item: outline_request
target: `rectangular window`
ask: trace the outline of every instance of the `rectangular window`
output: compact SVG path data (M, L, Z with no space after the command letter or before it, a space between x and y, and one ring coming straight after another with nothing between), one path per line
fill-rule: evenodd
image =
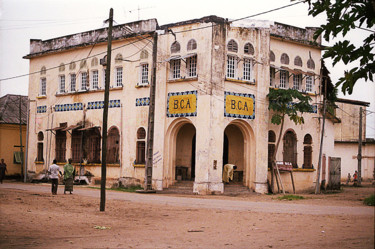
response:
M123 78L123 68L121 67L117 67L116 70L116 75L115 79L116 87L120 87L122 86Z
M170 60L170 75L171 79L180 79L181 77L181 70L180 72L181 64L181 60L179 59L173 59L175 60Z
M235 79L236 75L236 69L237 63L236 58L237 57L228 55L227 58L227 72L226 77L228 78Z
M72 161L76 163L81 161L82 150L83 150L81 145L82 143L82 131L73 130L71 140L71 149Z
M288 71L282 70L280 72L280 83L279 87L282 88L286 89L285 88L290 84L288 84L289 80L289 76Z
M41 142L40 141L37 145L37 161L42 162L44 161L43 154L43 143Z
M76 74L72 73L74 74L70 74L70 91L72 92L76 91Z
M57 130L55 137L55 159L59 162L65 162L66 160L66 155L65 157L66 151L66 132L58 131Z
M40 85L40 90L39 94L42 96L46 96L46 78L41 78Z
M271 67L270 68L270 86L274 86L275 82L275 68Z
M149 68L149 64L141 64L141 72L140 79L141 85L147 85L149 84L148 79Z
M60 93L64 93L65 91L65 75L60 75L59 78L59 91Z
M87 79L88 77L87 72L82 72L81 75L81 85L80 90L87 90L87 86L88 84Z
M307 76L306 79L306 91L309 92L313 92L313 88L314 80L313 76Z
M187 76L190 77L196 77L197 75L197 57L196 55L188 58L187 58L186 62L187 66Z
M293 89L297 90L301 90L300 89L302 82L302 75L300 74L296 74L295 76L294 74L293 81Z
M98 71L97 70L93 70L95 71L92 71L91 82L92 80L91 84L93 89L98 89L99 87Z
M137 141L137 147L136 160L137 158L136 163L137 164L145 164L145 141Z
M251 81L253 80L252 73L252 60L248 59L244 59L243 70L243 80L247 81Z

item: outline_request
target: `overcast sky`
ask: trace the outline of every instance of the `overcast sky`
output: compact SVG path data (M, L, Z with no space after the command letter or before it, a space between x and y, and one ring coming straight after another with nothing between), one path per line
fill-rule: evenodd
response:
M215 15L226 18L233 19L249 16L293 3L289 0L264 0L260 1L240 0L223 1L211 0L191 0L187 1L171 0L37 0L0 0L0 79L21 75L29 73L29 61L21 58L29 52L29 39L40 39L44 40L104 27L103 21L108 18L110 8L114 8L114 19L118 24L145 19L156 18L160 25L197 18L209 15ZM275 21L299 27L309 27L318 26L326 21L325 15L314 18L308 16L308 5L302 3L285 9L255 17L255 19ZM375 112L375 82L358 82L352 95L340 96L345 98L371 102L371 106L367 109ZM0 96L10 93L28 95L28 76L9 80L0 81ZM330 71L333 82L337 81L347 67L341 64L332 68L332 63L328 60L326 64ZM369 114L367 118L367 137L375 138L375 114ZM359 43L368 35L368 31L356 30L348 35L348 39Z

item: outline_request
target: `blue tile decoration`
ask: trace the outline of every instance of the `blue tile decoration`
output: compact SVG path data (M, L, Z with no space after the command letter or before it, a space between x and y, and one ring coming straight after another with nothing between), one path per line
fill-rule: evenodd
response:
M150 98L149 97L145 97L143 98L136 98L136 106L149 106L150 102Z
M225 91L224 94L224 116L227 117L235 118L250 119L255 119L255 103L256 105L255 96L252 94L242 93L238 93ZM246 115L227 113L226 110L226 99L228 95L251 98L253 99L253 114L251 115Z
M47 106L45 105L43 106L37 106L37 113L46 113L47 109Z
M88 102L87 108L88 110L103 109L104 107L104 101L94 101L92 102ZM109 108L117 108L121 106L121 103L119 99L117 100L109 100Z
M83 110L83 104L81 103L74 103L72 104L63 104L55 105L54 110L55 108L55 112L59 112L74 111Z
M167 108L167 117L190 117L197 116L197 111L198 107L197 102L198 104L198 91L196 90L192 90L194 91L176 92L168 93ZM169 106L169 101L171 96L189 95L191 94L194 94L196 99L196 107L195 112L183 113L175 113L177 114L170 113Z

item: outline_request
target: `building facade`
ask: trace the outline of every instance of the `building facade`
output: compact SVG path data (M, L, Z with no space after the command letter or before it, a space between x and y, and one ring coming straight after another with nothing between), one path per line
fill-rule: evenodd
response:
M279 135L279 127L270 123L267 95L270 88L294 88L311 97L311 112L304 114L305 124L298 126L287 120L276 159L293 163L297 191L312 188L315 180L319 154L320 134L322 125L319 119L322 96L320 89L320 69L321 51L320 40L313 40L314 27L303 29L283 24L245 20L234 22L215 16L159 26L154 19L114 26L113 34L108 131L107 177L112 178L125 177L144 180L144 173L150 98L150 86L152 63L153 33L158 32L156 66L155 121L153 143L153 188L159 190L169 187L179 180L194 180L194 192L202 194L226 191L222 182L222 170L225 163L237 164L236 180L256 192L263 193L268 192L269 158L274 152L275 138ZM102 118L104 91L104 67L100 64L106 52L106 28L44 41L32 39L29 54L23 58L30 59L30 72L40 72L30 75L29 98L35 101L30 110L29 154L28 165L37 172L47 168L55 157L61 166L68 158L72 158L75 165L84 165L84 171L89 171L96 177L100 177ZM333 142L325 145L325 153L333 156ZM289 190L288 178L282 176Z

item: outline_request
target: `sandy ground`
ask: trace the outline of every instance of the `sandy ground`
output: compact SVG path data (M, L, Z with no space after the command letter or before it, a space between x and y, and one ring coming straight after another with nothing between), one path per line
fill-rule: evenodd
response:
M27 184L6 182L0 186L0 248L374 248L374 207L367 207L362 204L362 200L374 192L374 187L346 188L340 193L320 195L304 195L307 199L295 201L279 201L275 195L263 195L253 194L233 197L223 196L183 196L159 194L149 195L107 191L106 212L99 212L99 190L76 187L73 195L62 195L63 186L59 185L59 195L51 196L49 184Z

